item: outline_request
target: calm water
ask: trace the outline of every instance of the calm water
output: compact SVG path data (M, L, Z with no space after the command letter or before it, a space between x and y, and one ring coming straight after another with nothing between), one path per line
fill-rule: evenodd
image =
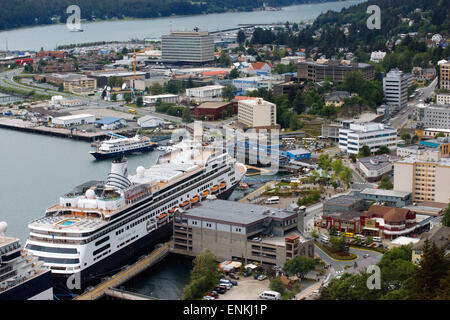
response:
M251 24L285 22L298 22L315 18L323 12L330 10L339 11L343 8L366 1L364 0L343 1L313 4L300 5L285 7L280 11L264 11L212 14L207 15L185 16L119 21L110 21L81 24L85 32L70 32L64 24L58 25L43 26L0 32L0 50L6 49L6 42L9 50L38 50L42 47L47 50L54 49L57 45L81 43L100 41L127 41L131 39L158 38L162 35L170 33L171 25L173 30L190 30L197 26L203 30L213 31L236 27L241 23ZM63 18L65 13L62 13Z
M27 223L32 220L43 215L46 208L58 202L59 196L73 189L74 187L90 180L105 180L110 170L111 162L107 160L103 161L97 161L88 153L91 149L90 143L73 140L19 132L10 130L0 129L0 221L6 221L8 225L7 235L18 237L23 245L28 235ZM128 157L128 169L129 173L135 172L136 168L140 165L147 167L155 163L160 152L155 150L149 153L135 155Z

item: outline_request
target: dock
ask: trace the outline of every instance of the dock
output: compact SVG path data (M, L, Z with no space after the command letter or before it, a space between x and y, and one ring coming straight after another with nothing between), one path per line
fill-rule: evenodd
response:
M115 297L119 297L124 300L127 297L133 300L143 300L144 296L113 288L118 287L127 281L165 258L169 253L172 242L170 241L165 243L160 247L151 252L150 254L139 260L132 265L126 267L121 271L92 289L74 298L74 300L95 300L100 298L105 295L109 295ZM150 297L146 297L145 299L153 299Z
M74 131L70 129L62 128L54 128L43 126L33 126L31 122L16 119L0 118L0 128L1 128L19 131L46 135L66 138L70 138L78 140L87 141L91 142L96 140L109 138L104 132L86 132Z

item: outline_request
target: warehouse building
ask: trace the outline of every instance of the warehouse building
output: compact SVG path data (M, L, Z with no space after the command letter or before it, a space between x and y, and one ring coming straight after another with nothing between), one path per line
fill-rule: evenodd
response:
M211 250L220 261L227 260L245 260L249 263L257 262L263 265L275 265L282 266L287 260L300 255L306 255L314 258L314 246L313 239L305 238L301 235L303 228L304 211L299 209L297 205L293 204L285 210L278 210L262 206L238 202L213 199L209 199L202 202L185 211L180 211L175 214L174 225L174 253L196 256L206 249Z
M90 124L95 123L96 119L94 115L88 114L79 114L75 115L71 115L67 116L55 117L51 120L54 125L57 125L65 127L76 125Z

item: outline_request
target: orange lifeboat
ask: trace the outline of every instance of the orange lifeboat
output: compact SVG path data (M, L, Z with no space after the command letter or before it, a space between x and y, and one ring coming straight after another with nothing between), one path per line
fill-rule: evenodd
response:
M220 189L222 189L226 188L226 182L221 182L220 185Z
M214 193L218 191L219 187L220 186L216 185L211 188L211 192Z
M200 196L195 196L191 199L191 203L196 203L200 200L199 197Z
M191 203L189 201L185 201L179 206L183 208L184 207L185 207Z
M159 220L163 220L166 216L167 218L167 213L161 213L161 214L157 216L158 221Z
M172 214L179 208L177 207L174 207L168 211L170 212L168 213Z
M204 198L209 194L209 191L207 190L205 191L202 193L201 192L201 197Z

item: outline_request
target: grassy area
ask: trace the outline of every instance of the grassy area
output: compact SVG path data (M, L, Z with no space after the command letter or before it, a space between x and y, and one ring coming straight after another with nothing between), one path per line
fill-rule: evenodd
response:
M332 258L336 260L349 260L349 261L357 259L357 255L354 254L349 252L347 253L336 253L332 251L331 247L328 246L321 243L317 241L314 243L328 255Z
M7 94L18 96L30 99L42 100L46 100L51 99L51 96L36 93L33 89L32 91L23 90L15 88L0 86L0 92Z
M353 245L350 245L351 248L360 249L368 250L373 251L384 254L385 253L389 250L381 248L373 247L366 247L366 246L351 244Z

